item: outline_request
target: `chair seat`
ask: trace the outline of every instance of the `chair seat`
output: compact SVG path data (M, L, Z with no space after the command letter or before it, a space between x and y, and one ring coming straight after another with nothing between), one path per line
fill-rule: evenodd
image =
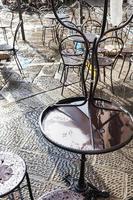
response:
M1 25L0 28L11 28L11 26L9 25Z
M99 66L101 67L104 66L109 66L113 64L113 60L110 58L106 56L102 57L98 57Z
M121 53L123 55L127 55L128 53L129 56L133 54L133 48L128 47L124 47Z
M54 199L61 200L82 200L84 199L83 195L77 193L72 191L67 190L63 190L59 189L61 190L57 190L49 192L45 194L37 200L56 200Z
M96 101L96 105L100 105L102 107L107 107L104 109L98 108L94 106L89 107L89 113L88 110L88 103L82 106L77 106L69 107L71 106L48 107L43 113L41 117L41 128L44 135L48 140L56 145L68 150L75 152L82 153L100 153L107 152L113 149L117 148L129 140L133 135L133 126L132 121L129 114L125 112L116 106L104 101L97 102ZM80 102L74 102L75 105Z
M56 27L56 25L54 24L46 24L48 25L43 25L44 30L45 28L49 29L47 28L51 29Z
M79 66L83 65L83 60L77 56L63 56L63 60L64 60L66 66L70 66L74 67L75 66Z
M7 44L0 44L0 51L13 51L13 47Z
M74 55L79 56L83 55L83 51L78 50L74 51L73 49L65 49L61 51L61 54L65 56L65 55L72 56Z

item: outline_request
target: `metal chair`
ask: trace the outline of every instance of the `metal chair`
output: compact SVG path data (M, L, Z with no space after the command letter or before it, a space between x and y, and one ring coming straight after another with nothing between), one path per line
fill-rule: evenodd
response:
M121 38L117 37L105 37L99 42L98 51L98 63L100 71L102 68L103 72L103 77L104 83L106 83L106 79L105 81L106 75L106 70L108 70L110 71L110 75L111 89L113 93L114 94L113 79L112 75L113 71L117 64L117 62L120 56L124 46L123 40ZM101 80L101 76L99 76L99 80Z
M123 80L125 82L126 79L131 69L132 64L133 50L133 41L132 43L133 34L132 29L133 31L133 22L130 22L128 25L123 28L119 29L119 30L114 32L113 34L114 34L118 37L119 37L123 40L124 44L124 46L120 56L121 56L123 61L122 62L121 68L119 73L118 78L120 78L121 74L122 73L125 62L126 60L128 63L128 67L126 66L127 71L125 76ZM118 26L123 25L124 22L123 22Z
M78 35L70 35L65 38L63 38L59 45L59 51L62 61L63 65L61 75L60 81L62 84L62 89L61 94L63 95L64 88L66 85L66 84L70 70L74 71L74 69L77 69L79 73L79 83L81 80L81 72L83 64L83 57L82 59L83 52L77 49L74 42L73 43L73 38L78 37L76 36L81 37Z
M0 44L0 52L9 52L11 56L12 55L13 56L17 65L18 69L21 75L22 73L23 75L22 69L23 69L21 64L18 58L17 53L18 49L17 51L16 44L18 32L21 26L22 22L23 21L20 21L17 26L15 32L13 41L12 45L6 44Z
M48 10L47 10L44 6L39 9L40 16L40 20L42 25L42 37L43 45L47 44L46 43L46 35L47 31L50 31L51 33L51 38L48 45L50 48L50 45L49 45L51 41L56 41L56 26L58 26L58 22L57 22L56 18L52 12ZM69 14L68 16L70 9L66 6L60 6L57 10L59 17L63 20L65 20L69 18Z
M6 9L2 9L0 12L0 29L2 29L3 33L4 39L7 43L8 44L9 40L8 42L7 30L10 30L13 37L12 25L14 17L14 12Z
M96 20L89 19L85 21L82 26L82 30L86 33L88 32L92 33L96 35L99 35L101 30L102 25L101 24L100 22Z

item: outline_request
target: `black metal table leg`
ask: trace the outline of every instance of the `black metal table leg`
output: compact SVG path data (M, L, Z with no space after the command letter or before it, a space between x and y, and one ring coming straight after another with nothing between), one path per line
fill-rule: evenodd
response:
M86 159L85 154L82 154L81 157L80 174L78 179L75 179L69 175L67 176L66 176L65 180L69 183L72 188L73 189L78 192L83 194L84 195L86 200L88 199L90 200L94 200L98 197L108 198L109 196L109 192L103 191L101 191L95 187L95 186L90 183L85 181L85 163Z

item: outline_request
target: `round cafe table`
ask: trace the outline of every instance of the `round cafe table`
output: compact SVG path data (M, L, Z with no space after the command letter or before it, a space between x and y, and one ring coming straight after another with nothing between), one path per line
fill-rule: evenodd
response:
M91 105L90 103L88 108L88 102L81 106L81 105L85 99L82 97L77 97L73 98L65 99L60 101L56 104L48 107L41 113L40 118L40 126L43 134L46 139L54 145L63 149L74 153L81 154L80 174L78 180L73 179L70 175L67 177L67 181L70 181L76 191L86 193L92 197L102 197L106 198L109 197L109 193L98 189L92 184L85 181L85 167L86 155L99 154L111 152L120 148L127 144L131 140L133 136L133 120L131 115L124 109L108 101L100 99L95 99Z

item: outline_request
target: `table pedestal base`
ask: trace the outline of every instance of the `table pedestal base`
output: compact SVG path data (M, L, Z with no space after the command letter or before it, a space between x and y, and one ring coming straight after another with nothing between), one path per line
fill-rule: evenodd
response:
M67 175L65 178L65 181L70 184L71 189L72 189L80 193L84 193L83 194L86 198L86 200L88 199L90 200L94 200L98 197L107 198L109 197L109 192L103 191L101 191L94 186L90 183L85 181L84 177L85 167L85 163L86 159L84 154L81 155L81 159L80 174L79 179L74 179L76 178L71 177L71 175Z

